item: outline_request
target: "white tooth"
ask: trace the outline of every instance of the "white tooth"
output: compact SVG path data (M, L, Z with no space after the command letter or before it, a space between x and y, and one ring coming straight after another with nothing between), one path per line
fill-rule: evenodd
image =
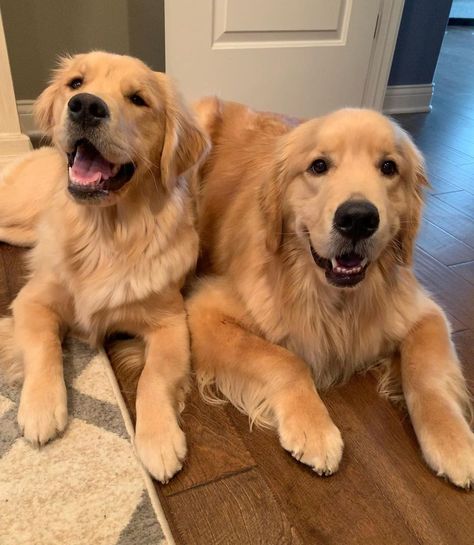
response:
M368 260L368 258L364 258L361 263L361 267L363 267L367 264Z
M116 164L118 165L114 165L112 171L112 177L116 175L118 172L120 168L120 165Z
M331 260L332 265L333 269L336 269L338 267L337 260L334 256Z

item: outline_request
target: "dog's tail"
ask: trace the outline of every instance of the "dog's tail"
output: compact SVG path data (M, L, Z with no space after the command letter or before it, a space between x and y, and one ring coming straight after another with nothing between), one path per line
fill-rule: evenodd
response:
M139 377L144 365L145 357L145 344L143 340L138 338L121 339L119 338L111 338L106 343L106 351L109 357L115 372L119 374L122 378L128 382L135 382Z
M0 373L10 382L22 382L24 374L23 366L16 352L14 342L14 325L12 317L0 318Z

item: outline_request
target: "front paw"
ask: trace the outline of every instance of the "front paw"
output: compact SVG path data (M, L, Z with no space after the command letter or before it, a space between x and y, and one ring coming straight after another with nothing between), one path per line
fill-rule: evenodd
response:
M455 485L462 488L467 489L474 487L474 434L468 429L463 429L447 435L436 433L424 433L420 439L421 448L425 459L430 467L436 472L438 476L445 477Z
M182 467L187 451L185 434L179 426L175 418L171 418L166 422L154 425L142 425L137 421L137 431L135 437L135 446L138 456L145 467L155 479L163 483L167 483Z
M43 445L55 437L64 430L67 424L68 417L67 412L67 396L64 382L61 378L56 383L48 382L41 380L36 381L26 380L22 390L18 413L18 425L26 440L36 446Z
M313 419L306 414L294 414L283 419L278 425L279 436L282 447L289 452L299 461L312 467L319 476L328 476L337 471L343 453L343 442L340 432L329 417L323 419L319 418Z

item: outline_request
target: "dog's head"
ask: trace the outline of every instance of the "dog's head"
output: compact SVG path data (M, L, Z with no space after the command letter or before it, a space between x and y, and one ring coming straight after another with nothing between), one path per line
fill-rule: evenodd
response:
M79 202L107 205L114 204L133 182L151 178L168 190L172 188L177 178L200 160L208 146L206 139L169 79L166 75L154 72L138 59L102 52L91 52L61 59L50 84L37 100L35 110L38 125L64 154L69 166L69 193Z
M346 109L304 123L283 137L277 145L277 169L274 185L262 202L275 222L267 244L275 249L279 244L283 225L296 235L313 260L320 275L324 275L329 284L342 288L355 286L364 279L367 269L388 256L403 264L411 264L414 241L419 226L422 203L423 186L427 184L422 157L410 138L398 125L375 111L356 109Z

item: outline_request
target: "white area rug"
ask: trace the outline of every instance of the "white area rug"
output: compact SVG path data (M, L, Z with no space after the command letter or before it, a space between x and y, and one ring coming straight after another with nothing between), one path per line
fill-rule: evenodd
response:
M131 442L133 428L109 362L105 354L95 352L78 340L67 339L64 349L64 366L69 404L69 423L64 435L39 449L32 447L19 435L16 418L21 387L0 382L0 545L175 545L150 478L135 456Z

